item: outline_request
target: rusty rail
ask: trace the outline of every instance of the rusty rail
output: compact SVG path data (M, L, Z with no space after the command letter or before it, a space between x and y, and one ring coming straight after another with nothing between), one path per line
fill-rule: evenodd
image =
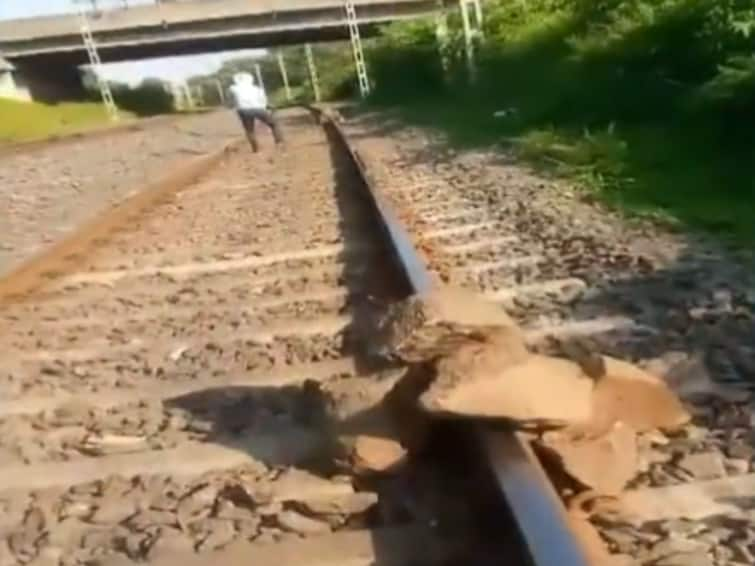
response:
M566 511L540 463L527 441L513 431L493 429L480 424L474 431L487 459L486 465L492 473L498 488L511 510L530 559L534 566L591 566L589 561L568 522ZM342 128L324 109L309 106L325 127L335 134L339 142L347 151L361 175L395 258L404 273L413 293L425 294L432 290L435 281L420 255L414 247L408 232L401 224L389 203L370 179L365 167Z

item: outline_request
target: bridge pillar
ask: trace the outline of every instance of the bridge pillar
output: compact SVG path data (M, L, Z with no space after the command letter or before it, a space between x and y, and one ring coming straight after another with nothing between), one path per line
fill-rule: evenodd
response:
M0 98L6 98L18 100L29 100L30 96L27 90L18 85L15 78L15 67L0 57Z
M32 100L45 103L54 103L66 101L83 101L89 98L83 82L81 73L76 65L59 65L42 62L38 63L18 62L16 66L16 84L28 92Z

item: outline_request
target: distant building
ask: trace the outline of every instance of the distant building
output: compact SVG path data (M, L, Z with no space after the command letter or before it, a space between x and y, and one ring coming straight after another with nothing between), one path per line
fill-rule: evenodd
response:
M15 76L15 66L0 56L0 98L7 98L26 101L32 100L29 91L24 87L18 85Z

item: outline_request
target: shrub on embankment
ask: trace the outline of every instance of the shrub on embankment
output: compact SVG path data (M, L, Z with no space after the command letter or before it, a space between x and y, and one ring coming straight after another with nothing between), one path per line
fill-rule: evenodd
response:
M448 40L443 48L450 66L442 73L434 21L392 25L370 50L368 61L376 85L373 102L398 109L405 118L446 129L452 141L463 143L502 142L516 146L526 158L574 178L605 200L625 210L656 215L672 221L710 229L743 242L755 242L755 35L755 3L751 0L500 0L485 3L485 37L478 45L478 82L470 86L466 74L459 16L450 17Z
M165 83L158 79L144 79L138 86L131 86L120 83L111 83L111 89L114 101L119 109L144 117L172 113L175 109L175 103L172 95Z

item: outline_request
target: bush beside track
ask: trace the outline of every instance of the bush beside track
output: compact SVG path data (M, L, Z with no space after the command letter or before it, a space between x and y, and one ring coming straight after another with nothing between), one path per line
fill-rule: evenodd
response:
M655 217L676 225L703 228L744 244L755 241L755 186L751 177L755 150L755 59L753 55L755 20L752 1L682 0L532 0L527 2L498 0L485 3L485 39L478 44L479 81L470 87L464 66L463 38L458 13L449 17L449 36L443 48L450 66L445 74L441 67L433 20L391 25L370 49L368 62L376 87L372 102L395 110L404 121L441 128L452 143L463 145L505 144L538 165L572 179L605 202L627 212Z

